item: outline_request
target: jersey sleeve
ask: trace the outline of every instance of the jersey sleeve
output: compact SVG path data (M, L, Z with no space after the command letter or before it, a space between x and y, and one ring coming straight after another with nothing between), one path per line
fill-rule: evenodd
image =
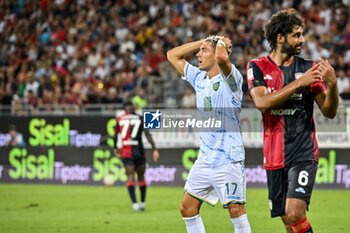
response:
M232 91L235 92L241 91L242 87L242 82L243 78L241 74L237 68L232 64L231 64L232 66L230 74L226 77L225 78L226 82L228 83ZM224 74L221 75L225 76Z
M187 62L186 63L184 67L184 76L182 76L182 79L188 81L191 85L194 89L195 87L195 83L198 76L200 72L200 69L194 66Z
M250 90L255 87L262 86L266 86L266 84L264 80L263 74L259 67L253 62L252 61L248 63L247 68L247 78L248 86L249 90Z
M316 95L322 93L326 91L326 87L324 81L319 81L321 82L314 83L310 85L310 92L315 94Z

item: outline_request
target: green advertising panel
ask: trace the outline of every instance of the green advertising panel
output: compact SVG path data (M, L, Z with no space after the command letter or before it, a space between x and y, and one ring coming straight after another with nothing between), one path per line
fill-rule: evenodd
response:
M121 159L114 156L112 149L106 146L104 147L86 148L64 147L41 147L11 148L3 148L0 153L0 182L5 183L41 183L64 184L102 184L106 176L110 177L116 185L123 185L126 180L125 172ZM159 163L154 163L151 159L151 150L146 150L149 163L145 173L147 184L166 186L182 186L187 179L188 173L195 161L198 155L198 149L188 148L190 149L160 149L161 159ZM316 187L329 188L350 188L350 157L347 149L321 149L317 176L316 177ZM261 149L246 149L246 178L248 187L266 187L266 174L261 165L262 161Z

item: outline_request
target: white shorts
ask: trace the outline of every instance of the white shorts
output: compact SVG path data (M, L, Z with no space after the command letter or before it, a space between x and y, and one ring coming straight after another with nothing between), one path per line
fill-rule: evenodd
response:
M244 168L244 163L243 161L231 163L216 167L210 167L197 159L190 172L184 188L187 193L199 200L207 203L211 205L215 205L219 198L225 209L230 204L242 204L246 203L246 184Z

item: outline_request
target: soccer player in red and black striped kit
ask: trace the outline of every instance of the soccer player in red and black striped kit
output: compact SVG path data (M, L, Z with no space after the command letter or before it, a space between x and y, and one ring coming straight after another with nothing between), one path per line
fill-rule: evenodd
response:
M125 114L116 118L117 122L115 133L115 145L114 152L116 156L122 159L125 169L127 177L127 187L132 203L132 207L134 211L145 210L146 187L146 183L144 175L146 168L146 158L142 140L142 133L144 132L147 139L151 145L153 150L153 160L156 162L159 158L159 153L149 131L144 129L142 116L136 114L133 104L128 101L124 105ZM138 203L135 193L135 171L137 175L139 190L140 188L141 198L140 203ZM122 145L121 149L118 148L118 135L120 133Z
M318 62L307 60L299 57L304 39L303 34L304 20L293 8L277 12L265 25L265 36L271 47L271 53L267 56L251 60L247 66L247 77L250 94L257 108L262 112L264 129L264 144L263 148L264 160L264 167L267 171L268 188L271 213L272 217L280 216L285 226L286 232L308 233L313 232L311 225L306 217L306 211L309 205L315 179L319 154L315 133L315 126L313 118L313 106L315 101L324 116L328 118L334 118L337 112L338 102L338 93L335 74L334 70L327 60L322 59Z

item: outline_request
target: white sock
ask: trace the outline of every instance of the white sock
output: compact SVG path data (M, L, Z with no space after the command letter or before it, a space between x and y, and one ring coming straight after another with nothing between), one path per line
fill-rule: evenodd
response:
M139 205L140 210L145 210L145 204L146 206L145 202L141 202Z
M187 233L205 233L205 230L203 222L201 217L199 213L198 215L191 217L183 217L183 221L184 220L186 225Z
M251 233L251 228L246 214L245 214L236 218L232 218L231 220L234 225L234 232L237 233Z
M139 211L140 210L139 205L138 203L133 203L132 205L132 209L135 211Z

